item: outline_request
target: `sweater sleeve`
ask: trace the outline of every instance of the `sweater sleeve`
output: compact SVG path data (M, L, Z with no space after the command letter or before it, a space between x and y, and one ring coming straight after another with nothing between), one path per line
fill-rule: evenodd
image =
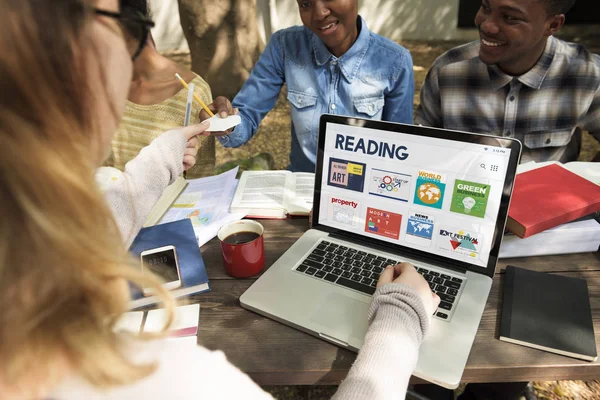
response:
M156 400L180 400L199 399L222 400L238 399L249 400L273 400L272 396L260 388L252 379L230 363L222 351L211 351L199 346L189 346L187 342L179 338L145 342L129 343L126 353L133 363L140 365L156 365L154 373L147 377L125 385L108 388L96 388L75 371L72 375L66 377L46 398L56 400L127 400L131 399Z
M126 164L123 174L116 182L109 187L105 193L105 197L112 211L126 246L130 245L141 228L149 213L162 194L165 188L183 173L183 156L187 143L186 138L180 130L173 130L165 133L152 141L149 145L142 149L138 156Z
M418 355L418 349L429 326L429 317L421 300L413 289L405 285L391 283L381 287L375 292L368 317L370 325L365 338L364 344L346 379L342 382L333 399L342 400L367 399L372 400L395 399L401 399L405 398L410 377L416 366Z

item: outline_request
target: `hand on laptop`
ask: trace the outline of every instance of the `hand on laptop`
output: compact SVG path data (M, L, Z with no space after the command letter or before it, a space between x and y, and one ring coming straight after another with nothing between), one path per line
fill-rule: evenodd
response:
M432 292L428 283L415 269L410 263L405 262L392 266L388 266L381 274L378 281L377 286L378 287L388 283L398 283L407 285L414 289L422 300L426 310L427 310L431 316L436 310L440 302L440 297L436 294Z

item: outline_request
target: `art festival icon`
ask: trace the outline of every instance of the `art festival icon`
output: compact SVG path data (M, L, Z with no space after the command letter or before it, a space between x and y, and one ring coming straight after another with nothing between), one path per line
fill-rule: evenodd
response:
M441 240L439 242L438 247L442 250L470 258L477 258L480 252L481 242L482 238L481 234L463 229L458 229L445 227L440 229L439 234Z

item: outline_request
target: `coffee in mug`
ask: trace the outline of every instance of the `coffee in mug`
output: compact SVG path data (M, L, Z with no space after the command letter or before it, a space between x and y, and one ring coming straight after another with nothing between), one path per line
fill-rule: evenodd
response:
M248 231L243 232L237 232L230 235L226 237L223 241L228 244L241 244L250 242L260 237L259 233Z
M217 235L220 241L222 251L223 261L226 273L230 276L238 278L245 278L253 276L261 272L264 267L264 241L263 237L264 227L259 223L252 220L242 220L229 223L221 227Z

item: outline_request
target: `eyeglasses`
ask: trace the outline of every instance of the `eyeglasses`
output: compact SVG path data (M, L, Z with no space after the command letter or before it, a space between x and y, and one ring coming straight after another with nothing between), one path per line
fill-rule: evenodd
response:
M155 23L141 14L136 12L137 15L125 15L122 13L118 13L94 8L93 10L95 14L112 18L118 21L125 36L126 37L131 36L134 40L135 45L127 45L128 50L131 55L132 60L134 60L139 56L147 42L150 28L154 27Z

